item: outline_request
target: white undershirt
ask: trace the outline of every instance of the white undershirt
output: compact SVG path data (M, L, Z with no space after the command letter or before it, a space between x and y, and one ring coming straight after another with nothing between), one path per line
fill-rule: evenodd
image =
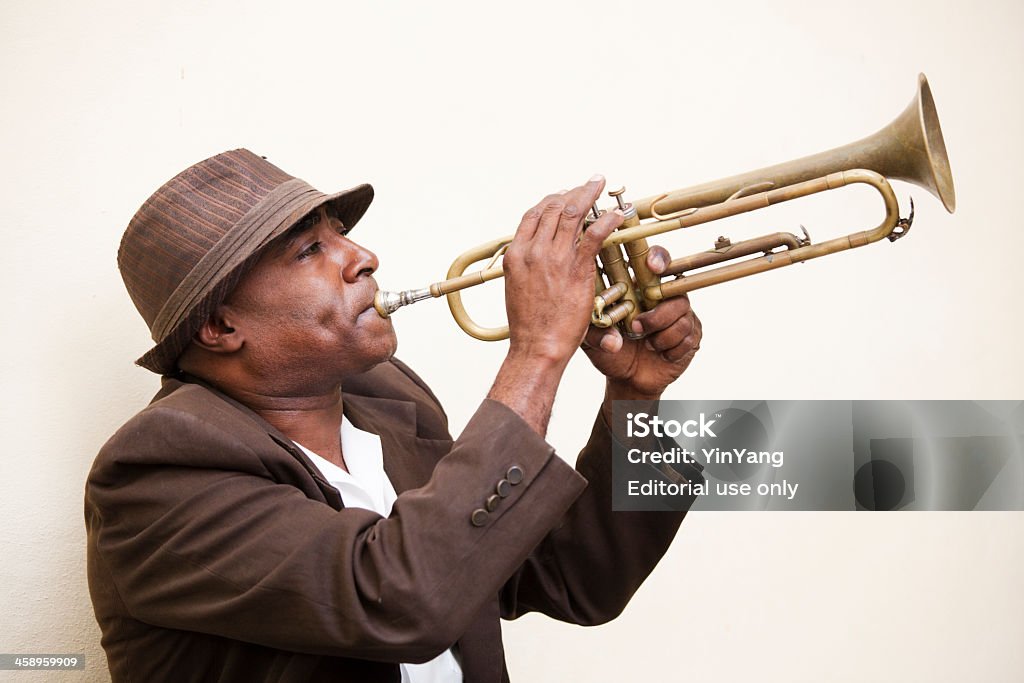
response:
M356 507L373 511L385 518L389 516L397 496L392 484L384 471L381 441L379 436L356 428L343 415L340 433L342 449L348 472L297 443L329 483L338 490L346 507ZM401 683L461 683L463 678L461 669L450 648L434 659L422 664L401 664Z

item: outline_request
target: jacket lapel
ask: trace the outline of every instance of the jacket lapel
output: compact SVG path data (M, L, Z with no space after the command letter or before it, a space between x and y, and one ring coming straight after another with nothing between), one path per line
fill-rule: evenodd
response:
M410 489L419 488L426 484L438 460L450 450L453 441L446 439L427 439L416 436L416 404L410 401L344 394L344 413L356 428L380 435L382 445L385 472L398 494Z

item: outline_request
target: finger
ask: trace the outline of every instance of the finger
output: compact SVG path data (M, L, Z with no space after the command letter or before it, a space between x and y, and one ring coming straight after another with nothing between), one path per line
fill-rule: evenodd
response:
M543 207L533 239L542 245L546 245L553 239L561 221L563 212L569 204L571 191L569 193L553 195L551 200ZM576 210L573 207L570 211Z
M582 233L579 239L580 251L580 257L587 260L591 260L595 258L600 250L603 242L616 228L622 225L624 216L621 210L617 209L600 214L600 218L586 228Z
M690 314L692 310L687 294L664 300L653 309L640 314L634 321L634 331L646 334L656 333L669 327L677 320ZM640 327L637 329L638 323Z
M660 353L665 360L674 363L689 363L699 349L699 345L689 346L691 345L680 345L676 347Z
M623 345L623 339L620 332L616 328L612 328L602 336L600 344L601 349L609 353L616 353L620 351Z
M584 339L583 349L600 349L605 352L612 353L617 353L623 347L623 340L621 335L615 327L604 329L590 326Z
M650 349L662 352L676 347L683 343L695 331L695 324L691 315L677 319L669 327L647 337L644 341Z
M568 192L564 198L564 205L554 238L558 242L565 246L574 245L583 229L583 222L588 210L594 203L604 187L606 182L600 174L594 176L586 183Z
M651 247L646 259L647 265L654 274L659 275L665 271L671 261L669 253L663 246L656 245Z
M605 186L605 178L600 174L595 174L585 183L571 190L568 194L576 202L584 208L584 212L592 207L599 197Z
M691 332L683 338L679 344L671 348L663 350L661 353L662 357L673 362L678 362L688 357L692 358L695 353L699 349L702 338L702 326L700 320L695 314L691 316L692 325Z
M520 241L532 239L536 232L545 207L558 198L564 193L556 193L547 196L536 205L532 207L523 215L514 237Z

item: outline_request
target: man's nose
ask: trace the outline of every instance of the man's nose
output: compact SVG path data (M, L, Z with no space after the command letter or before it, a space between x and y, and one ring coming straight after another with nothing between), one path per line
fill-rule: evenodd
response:
M342 275L345 281L354 282L362 276L370 275L378 269L379 263L375 254L371 251L347 238L343 238L345 258L342 268Z

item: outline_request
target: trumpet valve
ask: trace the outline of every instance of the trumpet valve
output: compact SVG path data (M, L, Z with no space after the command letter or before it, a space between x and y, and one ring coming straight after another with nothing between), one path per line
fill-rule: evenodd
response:
M623 196L625 192L625 187L623 186L616 190L609 191L608 194L616 200L618 207L623 213L626 220L628 220L636 216L637 214L635 207L630 203L625 202Z

